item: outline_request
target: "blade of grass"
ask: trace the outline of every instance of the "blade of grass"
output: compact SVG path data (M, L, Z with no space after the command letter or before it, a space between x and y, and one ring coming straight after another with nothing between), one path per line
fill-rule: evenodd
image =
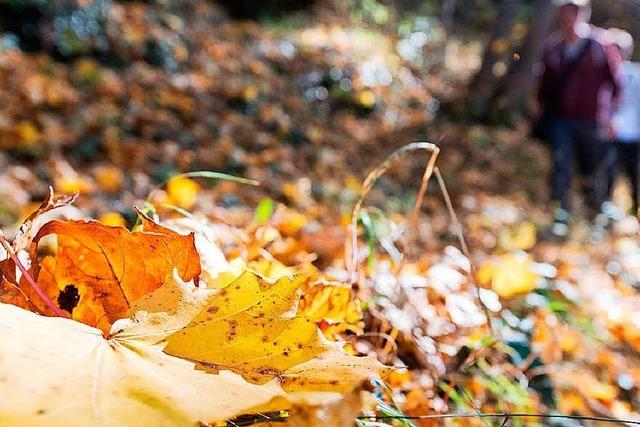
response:
M261 185L258 181L246 178L239 177L232 175L219 172L209 171L194 171L190 172L187 172L174 175L162 182L152 189L145 201L149 202L156 191L164 187L171 179L179 177L190 178L203 178L230 181L248 185L257 186Z

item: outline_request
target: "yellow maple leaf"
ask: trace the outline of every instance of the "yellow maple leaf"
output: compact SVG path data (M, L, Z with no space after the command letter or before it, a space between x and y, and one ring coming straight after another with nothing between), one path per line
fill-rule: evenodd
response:
M0 425L41 426L75 426L100 425L105 427L138 426L143 419L146 426L192 426L221 422L242 415L302 408L307 411L321 407L339 406L344 397L348 400L349 379L358 377L359 382L375 373L376 365L366 366L353 357L336 360L337 371L348 374L344 396L334 391L322 393L322 388L331 388L335 378L327 378L322 372L332 366L320 363L303 365L289 375L291 384L286 392L276 379L264 385L251 384L238 375L228 371L213 375L195 369L192 362L168 355L162 351L162 345L153 345L123 330L108 339L103 338L101 331L69 319L43 317L9 304L0 304L0 341L11 344L0 347L0 395ZM296 377L313 377L314 383L307 386L297 384Z
M337 371L317 373L318 365L314 363L303 368L298 365L308 362L321 355L321 360L326 360L325 367L336 365L336 361L347 355L324 338L312 320L295 316L295 306L298 299L297 290L307 276L283 277L273 284L253 273L246 272L210 299L206 307L183 329L167 337L167 353L197 362L201 368L214 373L226 369L242 374L247 380L257 383L264 383L273 378L297 378L298 383L321 383L323 387L342 387L339 380L342 375L336 376ZM349 362L355 366L370 366L371 361L350 357ZM351 377L347 376L343 380L352 385Z
M228 369L244 374L252 381L263 382L281 373L288 368L311 359L323 351L320 345L321 338L314 322L303 318L286 317L282 314L290 312L298 299L297 290L304 278L301 274L293 278L283 277L272 285L255 274L247 272L216 294L209 302L206 308L183 330L170 336L165 351L171 354L201 363L203 367L213 371Z

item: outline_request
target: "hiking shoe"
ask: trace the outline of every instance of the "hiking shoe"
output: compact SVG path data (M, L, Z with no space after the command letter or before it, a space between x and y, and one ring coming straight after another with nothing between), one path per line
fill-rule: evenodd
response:
M562 241L566 240L569 234L569 225L571 217L569 212L562 208L556 208L553 214L553 219L552 223L550 227L550 233L554 239Z

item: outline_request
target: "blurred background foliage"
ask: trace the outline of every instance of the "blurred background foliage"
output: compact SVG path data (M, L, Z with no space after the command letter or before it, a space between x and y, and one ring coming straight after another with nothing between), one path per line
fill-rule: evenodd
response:
M527 106L522 103L533 84L530 70L552 22L551 0L401 0L390 1L370 0L302 0L276 0L266 1L239 0L216 2L232 18L256 20L277 28L303 26L313 21L344 23L394 35L401 41L397 47L401 56L421 60L418 65L440 64L442 58L434 58L435 51L427 48L438 38L470 44L477 43L484 51L481 64L468 64L476 74L470 81L469 90L472 94L465 112L469 117L511 122L513 113L526 112ZM188 25L200 1L155 0L122 2L110 0L0 0L0 28L4 48L18 47L29 52L48 52L62 62L81 57L90 57L110 66L122 66L133 60L142 59L153 65L176 70L180 67L175 58L175 49L190 49L188 38L179 27ZM124 43L118 28L111 23L109 17L118 3L141 3L154 6L153 12L141 18L149 24L153 21L169 32L150 31L141 36L143 42L134 47ZM605 27L619 27L629 30L636 39L640 38L640 26L632 24L640 21L640 2L633 0L594 0L593 5L593 23ZM224 15L211 16L211 25L221 24Z

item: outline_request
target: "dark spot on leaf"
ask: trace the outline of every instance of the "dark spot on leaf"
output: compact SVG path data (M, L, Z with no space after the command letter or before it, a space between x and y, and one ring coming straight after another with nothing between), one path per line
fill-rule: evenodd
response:
M67 284L63 290L59 293L57 301L59 307L67 312L72 313L73 310L77 305L79 301L80 297L78 290L76 286L72 284Z

